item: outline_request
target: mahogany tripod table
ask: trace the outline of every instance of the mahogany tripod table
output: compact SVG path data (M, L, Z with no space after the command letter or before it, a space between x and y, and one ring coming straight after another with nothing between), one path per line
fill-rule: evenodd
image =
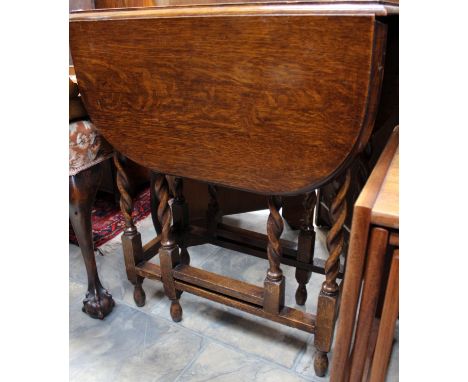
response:
M347 211L345 197L351 181L348 166L364 147L372 131L379 99L383 72L386 32L385 15L399 12L393 1L283 3L279 2L193 5L187 6L175 1L175 6L78 12L70 15L70 48L82 96L93 123L118 152L157 173L153 186L159 201L158 212L161 234L144 246L131 217L132 205L126 174L115 155L122 210L126 220L126 228L122 237L127 275L135 287L134 298L139 307L146 301L141 282L146 278L162 281L166 295L171 301L170 313L174 321L182 320L182 310L179 300L184 291L314 334L314 343L317 349L314 365L316 373L322 376L326 373L338 306L339 288L337 280L343 245L343 225ZM263 288L190 266L188 249L196 236L187 225L187 210L182 191L182 177L266 195L269 209L266 244L269 265ZM328 258L325 264L325 279L318 298L318 308L315 314L284 306L285 279L281 270L283 221L280 212L282 195L310 194L333 179L341 179L331 209L332 227L327 235ZM172 202L166 174L175 177ZM160 258L160 266L147 261L157 254Z

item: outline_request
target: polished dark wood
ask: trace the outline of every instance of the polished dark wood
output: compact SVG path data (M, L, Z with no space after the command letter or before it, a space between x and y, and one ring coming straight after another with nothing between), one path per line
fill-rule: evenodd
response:
M264 292L263 288L241 282L237 280L222 276L199 269L184 265L181 265L176 268L174 272L174 277L179 280L192 284L235 298L257 305L262 305L263 302Z
M134 196L141 190L148 185L150 177L150 171L127 158L121 156L120 160L125 169L128 179L129 184L128 188L130 196ZM69 69L69 120L72 121L83 119L90 119L79 95L80 91L76 80L76 76L74 66L70 64ZM102 175L99 183L98 192L103 192L112 194L117 205L120 199L120 194L116 183L117 171L112 159L108 159L96 165L102 168ZM77 7L80 4L72 4Z
M83 302L83 312L94 318L102 319L111 312L115 304L111 295L102 285L98 275L92 237L91 214L93 204L101 176L101 168L98 166L94 166L77 174L69 177L69 217L79 245L84 261L86 269L88 281L88 287L86 296Z
M171 315L174 322L181 319L180 295L185 291L288 325L314 333L317 356L314 365L318 376L326 373L338 304L340 261L344 248L344 224L347 214L347 196L351 177L349 166L364 149L373 128L381 86L387 27L384 20L376 18L398 10L394 3L313 1L306 3L260 3L188 6L171 4L160 7L75 13L70 19L70 44L84 99L94 121L105 137L122 153L156 173L153 183L161 234L159 253L161 266L147 263L148 253L136 239L128 253L129 279L144 278L162 279L166 296L171 300ZM326 241L330 254L324 265L325 281L319 296L317 316L284 306L284 279L280 265L284 255L293 253L302 270L313 270L312 239L304 240L294 249L280 239L284 224L280 213L281 197L311 192L336 179L337 191L330 210L331 228ZM270 263L263 288L259 289L245 283L193 268L182 261L180 247L203 243L206 237L254 254L262 246ZM224 186L266 195L270 212L267 225L267 238L226 229L219 220L218 186ZM194 179L209 183L209 211L204 227L190 225L182 230L177 228L181 221L170 208L169 198L178 199L174 178ZM301 283L299 299L304 299L308 273L298 276ZM131 207L124 195L122 209L128 213ZM128 228L130 234L137 238L132 222ZM298 248L307 259L297 259ZM249 241L238 240L241 235Z
M114 302L111 295L102 285L98 275L95 258L92 233L91 213L97 190L102 178L102 169L99 163L74 175L69 177L69 218L76 236L84 261L86 269L88 282L88 288L85 299L83 302L83 311L92 317L102 319L113 310ZM74 69L71 65L69 69L69 99L70 105L69 112L69 121L87 118L87 113L83 106L79 96L79 90L78 86L74 80Z
M179 246L175 243L171 230L172 220L172 211L169 205L169 186L165 174L158 174L155 180L154 185L156 194L159 200L158 213L158 218L161 223L162 228L161 235L161 246L159 250L159 255L161 266L161 275L166 295L171 301L170 313L173 321L177 322L182 319L182 309L179 302L180 293L177 290L174 283L174 275L173 270L180 262Z
M399 20L398 16L392 16L385 19L387 27L387 36L385 60L385 68L382 83L382 88L380 100L375 122L375 127L366 147L351 167L353 181L348 194L348 205L354 205L372 170L375 166L391 135L395 126L398 125L399 119ZM318 193L318 198L316 218L316 226L330 228L329 210L333 197L333 184L331 183L322 187ZM349 243L349 234L352 218L352 212L345 223L345 241ZM291 216L293 212L288 211L288 215Z
M156 5L157 1L153 0L94 0L94 4L96 9L111 8L120 8L139 7L143 7Z
M315 15L312 9L309 16L195 17L203 13L197 7L183 10L193 12L193 17L178 17L182 7L172 10L158 8L71 14L70 30L72 54L86 107L96 125L113 146L133 160L153 170L267 194L292 194L314 189L337 175L362 147L369 136L375 116L376 100L380 87L379 79L382 73L382 47L373 40L384 32L384 26L372 16L347 17ZM264 10L263 5L235 7L238 16L256 11L260 16ZM278 13L288 10L289 5L282 5ZM143 141L152 150L141 150ZM261 168L261 177L252 176ZM120 33L127 28L133 33ZM159 43L152 44L157 34Z
M315 332L315 315L296 309L288 307L283 307L278 314L271 314L265 311L262 306L263 302L263 293L264 289L250 284L202 270L183 265L179 265L174 268L173 274L175 279L174 284L179 291L185 291L244 311L295 328L311 333ZM136 267L136 272L143 277L161 281L162 279L161 267L153 263L145 262Z
M196 287L192 285L186 284L180 281L176 281L175 284L177 288L188 292L211 300L246 312L254 315L298 329L311 333L314 333L315 329L315 316L309 313L288 307L284 307L278 314L272 314L266 311L261 307L254 305L245 302L212 292L212 291Z
M279 239L282 233L284 226L282 218L279 212L281 205L281 198L277 196L271 196L267 199L270 212L267 223L267 234L268 238L267 253L269 263L269 267L264 282L264 296L263 307L266 312L276 314L283 308L285 299L285 280L280 265L280 259L282 255L282 251L281 244Z
M340 257L343 251L344 241L343 227L347 216L347 203L346 198L351 179L351 174L349 168L342 181L333 201L330 215L331 215L332 226L327 235L327 248L329 252L329 256L325 264L325 280L322 285L318 300L317 313L317 330L314 337L314 344L317 350L314 362L314 370L318 376L324 376L328 367L328 358L327 354L331 349L338 306L338 296L339 288L337 281L339 270Z
M121 163L124 168L128 178L129 184L128 192L133 198L150 184L150 171L127 158L121 156ZM111 158L101 163L100 165L103 169L103 175L99 187L99 191L101 191L112 194L117 205L119 204L120 198L120 193L118 189L116 181L117 177L117 170Z
M315 240L315 231L313 221L314 213L317 199L316 192L314 191L306 194L303 205L304 216L298 239L297 260L307 264L313 264ZM296 302L299 305L304 305L307 299L307 291L306 286L309 281L311 276L311 272L300 268L296 268L295 275L298 285L295 296Z
M129 184L128 177L121 162L121 157L118 152L114 152L114 163L117 169L117 185L121 196L120 201L120 206L125 222L125 228L122 237L122 242L125 264L127 273L127 277L134 286L134 299L137 306L144 306L146 297L145 293L142 287L143 278L137 275L135 271L135 266L145 259L141 240L141 236L136 227L133 221L132 215L133 205L133 200L129 192Z
M214 235L218 225L220 223L222 216L222 212L221 212L218 200L218 187L214 185L210 184L208 185L209 201L207 211L207 215L206 219L207 223L207 228L211 235Z
M306 3L310 6L316 6L316 13L331 14L349 14L353 15L362 14L373 14L377 16L385 16L398 14L398 10L399 0L311 0L292 0L287 2L299 5ZM77 3L88 2L92 5L81 9L93 8L92 3L94 3L96 9L144 7L158 7L192 6L215 5L234 5L238 4L242 5L249 4L285 4L286 0L93 0L70 0ZM72 9L79 9L78 6Z

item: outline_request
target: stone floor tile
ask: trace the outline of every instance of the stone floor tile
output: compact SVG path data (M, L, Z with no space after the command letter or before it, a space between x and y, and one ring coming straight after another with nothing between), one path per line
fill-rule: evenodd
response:
M259 382L290 382L303 381L306 380L282 368L249 356L217 343L209 342L200 355L190 367L178 378L178 382L192 382L211 381L236 382L240 381Z
M234 251L222 248L218 248L220 249L211 256L203 263L202 268L208 271L219 274L262 287L268 267L268 262L267 260L247 255ZM308 298L305 307L298 306L295 302L295 293L298 285L295 276L295 268L290 266L282 265L281 268L286 279L285 294L285 305L309 312L315 313L316 309L318 296L324 276L319 274L313 274L307 286L308 294Z
M315 382L325 382L329 381L329 369L324 377L318 377L315 373L313 365L316 350L313 344L313 338L311 338L307 345L306 351L302 354L296 366L295 371L299 374L303 376L311 379ZM329 354L329 359L331 362L332 351Z
M103 320L92 319L81 312L81 301L70 303L70 381L85 382L97 381L101 382L134 381L173 381L195 357L201 348L203 339L199 336L164 320L153 317L136 309L131 308L117 301L113 312Z
M126 278L120 236L100 247L105 256L96 255L96 260L101 281L114 297L117 305L112 313L103 321L91 319L80 311L86 290L86 274L80 250L77 246L70 245L70 380L75 381L163 381L236 380L268 381L311 380L319 382L327 381L329 376L322 378L316 377L313 368L313 336L295 329L289 328L186 293L180 298L185 316L180 324L170 323L169 303L164 295L162 284L156 281L146 280L143 285L147 296L147 304L141 308L136 308L133 301L133 287ZM190 248L191 265L261 286L269 263L265 260L206 244ZM292 267L282 266L286 281L286 305L315 313L318 293L325 276L313 274L308 286L308 299L305 307L296 307L294 296L297 285ZM258 211L240 215L231 215L223 219L226 223L264 233L268 211ZM155 236L150 216L137 224L144 244ZM317 230L315 257L327 259L325 231ZM387 382L398 381L398 341L392 354ZM297 231L291 230L286 223L283 237L292 240L297 240ZM203 343L208 344L198 356ZM218 352L227 355L217 358ZM176 378L187 367L182 376ZM156 256L152 261L159 262Z
M130 305L134 305L133 294L134 287L128 280L126 274L120 235L100 247L101 251L104 255L96 254L96 263L100 279L105 288L110 292L114 299L122 300ZM78 246L71 244L69 246L70 255L69 258L69 271L70 279L86 286L87 282L85 266ZM143 286L147 297L145 306L140 309L149 313L158 303L165 299L164 291L161 283L150 280L145 280ZM198 266L202 263L210 256L218 250L218 247L208 244L193 247L189 250L193 257L192 262L193 266ZM137 227L142 236L142 240L143 244L150 240L156 235L151 220L151 216L148 217L137 223ZM151 261L155 263L159 263L159 259L156 255ZM83 288L83 298L86 292L86 288Z
M275 323L196 296L184 293L180 299L183 310L183 318L180 325L217 340L287 367L292 367L296 358L305 346L307 340L310 334ZM169 303L165 301L155 307L152 313L170 320L169 309Z

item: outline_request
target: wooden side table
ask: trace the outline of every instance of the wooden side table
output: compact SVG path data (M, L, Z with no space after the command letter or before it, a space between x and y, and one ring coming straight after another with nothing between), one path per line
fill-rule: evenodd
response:
M396 320L398 315L398 287L399 241L398 237L399 221L399 168L398 127L396 127L369 180L359 197L355 205L343 292L334 354L331 371L331 381L383 381L386 374ZM392 256L380 324L375 318L384 280L386 253ZM355 320L361 288L362 283L362 294L356 327ZM352 337L355 328L354 342L351 348Z
M118 171L117 179L126 226L122 239L127 277L134 286L134 301L140 307L146 302L142 283L146 278L162 281L166 295L171 302L170 315L175 322L182 320L181 292L194 294L313 334L316 350L314 369L319 377L326 374L338 307L340 288L337 281L344 244L343 226L348 212L346 198L351 182L350 166L366 145L372 132L380 98L389 18L398 16L398 1L356 1L342 2L304 1L300 4L277 1L273 4L251 3L227 4L220 0L209 4L178 5L173 2L159 7L78 12L70 15L70 47L86 106L96 126L118 152L157 173L153 186L159 202L157 213L162 233L144 246L131 216L133 201L128 192L128 177L117 156L114 161ZM211 223L202 230L189 224L182 182L184 177L208 183L210 192L208 222L215 222L219 211L216 199L218 185L264 195L270 211L267 223L267 235L253 238L266 252L269 264L263 288L191 266L188 248L197 244L197 239L213 232ZM307 206L313 211L315 190L332 181L337 181L331 211L331 228L327 235L328 258L325 263L325 279L318 297L316 314L285 306L285 278L280 266L283 256L290 248L281 237L284 225L281 215L282 197L309 194ZM304 242L313 244L312 232L305 232L308 236ZM147 261L157 254L160 266ZM168 183L172 177L174 181L173 198Z

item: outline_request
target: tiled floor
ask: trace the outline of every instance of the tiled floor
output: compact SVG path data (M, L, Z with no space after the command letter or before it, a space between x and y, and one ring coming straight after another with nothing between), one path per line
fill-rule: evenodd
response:
M143 284L147 297L145 307L137 308L133 301L133 288L126 278L120 239L117 237L100 248L105 256L97 256L98 269L102 282L114 297L116 305L112 313L102 321L90 318L80 311L86 288L86 275L79 248L70 244L70 380L79 382L158 381L328 381L328 377L322 378L315 376L312 363L314 351L312 335L244 313L186 293L182 295L183 320L179 323L172 322L169 315L169 306L160 282L147 280ZM268 261L208 245L190 248L191 265L253 283L262 286ZM225 218L227 222L264 233L267 215L264 210ZM324 276L314 274L308 286L309 297L305 309L315 312L318 292ZM286 279L286 305L295 306L294 295L297 284L294 277L294 268L282 266ZM150 217L137 224L144 243L155 236ZM388 381L398 381L398 344L393 351ZM324 235L319 231L315 251L317 257L326 257ZM283 236L292 239L297 238L297 233L285 227Z

